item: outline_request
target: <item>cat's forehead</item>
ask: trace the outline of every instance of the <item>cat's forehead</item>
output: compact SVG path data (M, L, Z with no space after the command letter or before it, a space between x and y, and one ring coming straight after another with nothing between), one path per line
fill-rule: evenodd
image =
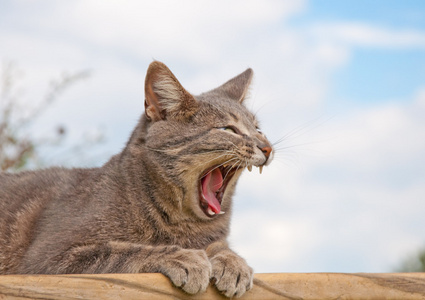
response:
M213 118L219 121L226 121L232 123L248 123L257 126L257 121L253 113L252 113L242 104L235 100L221 97L199 97L198 100L200 104L200 110L199 112L201 116L208 116L208 118Z

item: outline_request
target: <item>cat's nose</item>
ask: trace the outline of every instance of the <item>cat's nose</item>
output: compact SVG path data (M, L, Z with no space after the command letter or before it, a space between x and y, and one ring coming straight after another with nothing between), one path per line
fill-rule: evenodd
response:
M265 154L266 159L269 159L270 155L272 151L272 148L270 146L266 146L259 149L263 152L264 156Z

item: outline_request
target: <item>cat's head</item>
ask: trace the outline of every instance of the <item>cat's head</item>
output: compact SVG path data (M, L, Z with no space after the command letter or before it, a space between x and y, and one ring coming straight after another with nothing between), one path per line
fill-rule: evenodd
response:
M256 118L243 104L254 72L250 68L214 90L195 96L186 91L168 68L162 63L155 61L148 68L145 84L145 115L142 122L143 134L139 136L139 147L143 147L149 157L151 163L167 184L181 187L183 200L179 204L183 213L193 214L202 219L216 218L230 209L230 202L236 182L244 168L251 171L252 167L258 167L261 173L263 167L271 162L273 154L272 145L260 130Z

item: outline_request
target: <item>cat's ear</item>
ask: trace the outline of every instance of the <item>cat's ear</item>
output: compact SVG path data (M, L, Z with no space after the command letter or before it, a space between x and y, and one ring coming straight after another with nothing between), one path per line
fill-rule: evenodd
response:
M166 65L158 61L154 61L149 66L145 81L145 113L148 118L153 121L163 120L169 117L181 120L189 118L197 111L198 103L190 93L186 91Z
M225 94L228 97L237 101L242 104L248 92L250 84L252 80L253 76L253 71L250 67L247 70L233 78L228 81L219 87L215 89L215 90Z

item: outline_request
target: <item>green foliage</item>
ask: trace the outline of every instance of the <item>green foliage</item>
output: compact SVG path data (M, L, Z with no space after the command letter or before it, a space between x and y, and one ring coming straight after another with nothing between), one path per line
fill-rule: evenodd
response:
M425 272L425 248L419 251L415 254L407 258L401 265L397 270L399 272Z

